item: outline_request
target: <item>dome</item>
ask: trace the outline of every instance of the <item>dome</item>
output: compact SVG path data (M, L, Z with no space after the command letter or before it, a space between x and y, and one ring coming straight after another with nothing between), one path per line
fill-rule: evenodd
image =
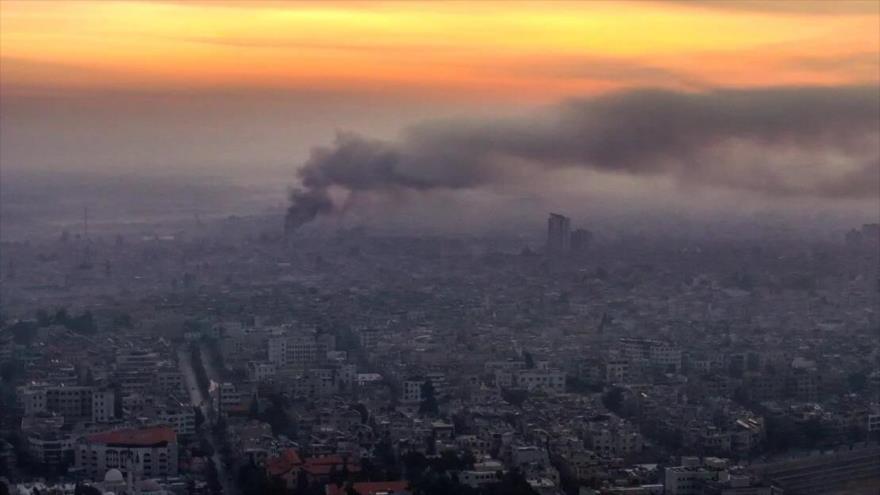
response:
M104 479L105 482L109 482L113 483L124 482L124 478L120 470L116 469L111 469L106 472Z

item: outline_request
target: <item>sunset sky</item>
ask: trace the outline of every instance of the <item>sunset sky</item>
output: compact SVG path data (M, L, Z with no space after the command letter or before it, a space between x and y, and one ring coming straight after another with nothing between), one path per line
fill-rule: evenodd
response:
M319 194L339 186L347 189L494 190L519 200L562 190L575 194L667 198L690 201L697 193L730 194L730 204L742 204L742 194L765 201L799 197L836 205L856 200L864 211L877 211L871 182L880 177L880 132L876 110L880 83L880 3L876 1L633 1L535 2L200 1L0 1L0 160L5 171L147 175L184 174L273 187L272 202L284 203L287 186L310 179Z
M695 90L723 86L822 85L878 82L880 2L729 1L689 2L651 1L621 2L411 2L117 1L2 1L2 74L4 89L13 91L269 89L411 94L441 100L500 99L554 100L563 97L646 85Z

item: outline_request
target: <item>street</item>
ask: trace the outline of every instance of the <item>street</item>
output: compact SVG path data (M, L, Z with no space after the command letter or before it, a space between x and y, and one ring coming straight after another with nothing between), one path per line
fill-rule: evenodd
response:
M177 350L180 369L184 377L185 385L189 392L191 403L201 411L205 420L202 428L208 428L209 433L206 437L213 450L212 460L214 464L224 493L230 495L236 495L238 490L233 477L233 473L228 472L226 465L220 454L217 440L214 436L212 427L215 422L215 412L211 404L210 397L206 397L198 384L190 354L189 349L184 347ZM202 352L202 356L209 379L213 382L217 378L215 366L210 361L209 353Z

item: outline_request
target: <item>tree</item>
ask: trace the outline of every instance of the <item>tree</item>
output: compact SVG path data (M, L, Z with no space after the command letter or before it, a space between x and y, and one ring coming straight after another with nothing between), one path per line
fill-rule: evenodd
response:
M863 372L855 372L847 375L847 382L851 391L854 392L862 392L866 390L867 386L867 375Z
M523 475L514 469L505 474L502 478L500 482L489 485L487 492L490 495L538 495L531 487Z
M193 406L195 418L194 417L195 422L195 426L198 430L204 422L205 418L204 415L199 407Z
M807 443L807 447L812 448L818 446L828 438L828 429L825 424L823 424L821 420L817 418L811 418L802 425L802 431Z
M439 407L435 396L435 392L433 384L431 380L427 380L422 384L421 389L422 401L419 408L419 412L435 415L439 412Z
M78 484L75 486L74 495L102 495L102 492L98 489L94 487L87 485Z
M609 410L614 412L618 412L621 410L623 402L623 390L618 387L614 387L602 396L602 401L604 406Z
M23 363L18 360L11 360L0 363L0 376L3 382L10 383L21 377L22 378L24 377L25 369Z
M282 402L274 399L271 404L262 414L260 419L271 426L273 433L278 434L283 434L288 435L292 426L288 415Z
M454 450L444 450L439 457L432 462L432 468L439 472L458 471L472 468L475 461L476 460L472 453L465 451L460 455Z
M224 417L220 415L213 426L212 430L215 435L221 436L225 437L226 429L226 421Z
M54 323L58 324L65 325L69 318L68 314L67 309L62 307L62 308L57 309L53 319Z
M36 318L38 326L43 327L48 326L52 324L52 318L49 314L45 309L39 309L36 313Z
M523 353L526 368L529 369L533 369L536 367L534 359L531 353L527 351Z
M429 464L427 458L422 454L414 450L403 455L401 460L405 470L407 478L412 479L419 477Z
M94 376L90 367L85 369L83 380L83 384L89 386L94 385L95 381Z
M518 389L502 389L501 394L502 398L507 402L512 405L516 407L521 407L528 397L528 393L526 390Z
M33 341L36 335L36 329L34 323L25 321L19 321L10 326L8 329L13 336L13 339L16 344L29 346Z
M362 403L356 403L351 406L351 408L357 411L360 415L362 424L366 424L369 418L369 413L366 406Z
M259 403L257 397L253 397L250 403L249 408L249 419L259 419Z

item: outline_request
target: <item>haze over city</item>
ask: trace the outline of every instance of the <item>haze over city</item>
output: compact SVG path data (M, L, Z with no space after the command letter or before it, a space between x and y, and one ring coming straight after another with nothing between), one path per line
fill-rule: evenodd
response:
M0 0L0 494L520 495L771 495L876 493L880 482L880 19L878 0L291 1L271 0Z

